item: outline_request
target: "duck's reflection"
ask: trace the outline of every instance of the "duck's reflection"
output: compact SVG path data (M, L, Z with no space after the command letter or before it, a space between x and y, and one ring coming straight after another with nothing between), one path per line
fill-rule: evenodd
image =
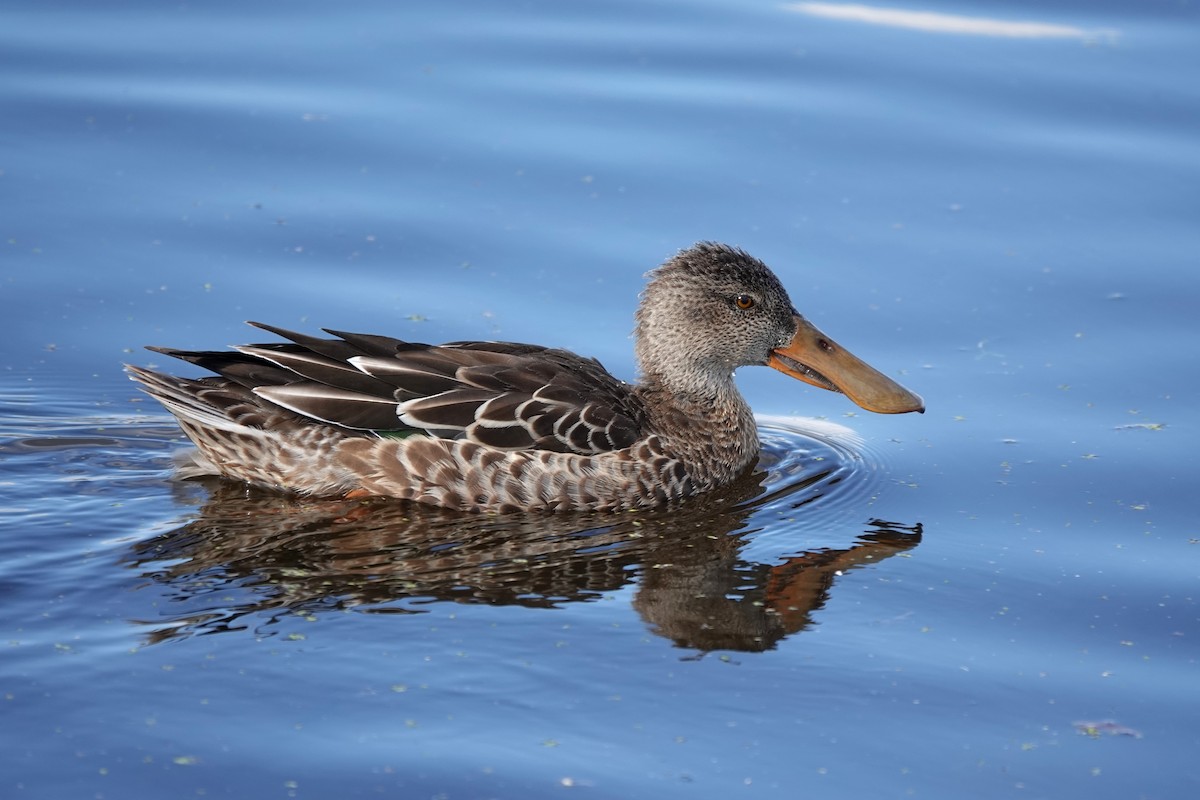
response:
M305 501L216 481L196 520L135 546L130 565L165 587L176 611L165 619L145 620L151 642L236 628L262 629L281 615L354 607L377 613L419 613L423 604L434 600L547 607L592 599L636 581L634 605L652 630L684 648L761 651L811 624L813 612L825 604L838 574L917 546L922 528L875 520L848 547L799 553L772 564L748 562L739 555L753 530L755 512L766 501L759 472L718 493L675 509L632 514L492 516L467 515L388 501ZM777 491L769 496L773 506L782 502ZM817 474L795 490L823 479Z

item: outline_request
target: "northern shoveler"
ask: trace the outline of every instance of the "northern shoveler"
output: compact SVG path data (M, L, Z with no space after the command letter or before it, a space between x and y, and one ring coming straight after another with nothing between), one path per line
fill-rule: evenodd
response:
M561 349L505 342L412 343L381 336L326 330L337 338L321 338L250 322L290 341L237 347L234 351L190 351L149 347L218 373L201 379L181 378L130 366L131 377L170 411L197 448L182 469L183 476L220 475L260 486L318 496L386 495L466 511L617 510L657 506L727 484L755 463L759 448L754 417L732 380L737 367L763 364L818 387L842 392L863 408L884 414L924 410L922 399L843 349L798 313L781 284L766 265L741 250L722 244L699 242L651 272L636 315L635 340L643 381L632 386L610 375L599 362Z

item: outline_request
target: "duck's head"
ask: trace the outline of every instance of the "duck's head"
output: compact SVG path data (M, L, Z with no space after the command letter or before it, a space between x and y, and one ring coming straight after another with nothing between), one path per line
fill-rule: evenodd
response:
M703 242L681 252L651 273L636 316L635 334L638 359L647 378L677 391L713 395L729 384L732 372L740 366L768 365L788 375L824 389L841 392L864 409L880 413L924 412L923 400L838 345L798 313L778 279L764 263L738 249L722 244Z

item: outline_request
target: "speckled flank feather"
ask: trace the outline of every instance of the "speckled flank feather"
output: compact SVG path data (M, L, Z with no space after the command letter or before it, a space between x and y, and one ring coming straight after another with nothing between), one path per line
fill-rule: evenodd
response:
M338 462L358 475L359 485L369 493L394 496L460 510L505 512L529 509L560 510L615 510L655 505L695 493L681 461L662 454L657 438L652 437L626 449L592 457L535 450L499 451L470 441L429 438L375 442L360 440L339 447Z
M198 379L179 378L131 366L129 374L174 415L198 451L181 472L186 475L215 474L274 489L329 496L363 492L470 511L631 509L663 504L726 484L753 465L759 452L753 416L731 380L736 367L767 363L768 356L797 333L796 313L778 280L760 261L725 245L700 243L652 272L638 312L635 335L644 382L633 387L609 375L599 362L563 350L505 342L412 343L379 336L328 330L335 338L321 338L254 323L288 341L242 346L230 351L153 350L191 362L217 375Z
M284 409L269 407L243 386L217 378L184 379L130 366L130 375L175 416L184 432L198 448L178 464L181 477L221 475L265 487L323 495L344 494L357 486L354 476L326 458L348 439L366 439L363 433L317 424Z

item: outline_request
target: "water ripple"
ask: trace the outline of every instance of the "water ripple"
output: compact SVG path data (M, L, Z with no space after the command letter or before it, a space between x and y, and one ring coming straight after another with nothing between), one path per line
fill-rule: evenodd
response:
M789 530L824 531L852 517L861 521L865 519L864 506L873 505L883 489L887 466L881 454L853 430L840 424L815 418L760 416L758 420L762 450L759 468L764 470L763 493L746 502L758 515L771 514L787 521Z

